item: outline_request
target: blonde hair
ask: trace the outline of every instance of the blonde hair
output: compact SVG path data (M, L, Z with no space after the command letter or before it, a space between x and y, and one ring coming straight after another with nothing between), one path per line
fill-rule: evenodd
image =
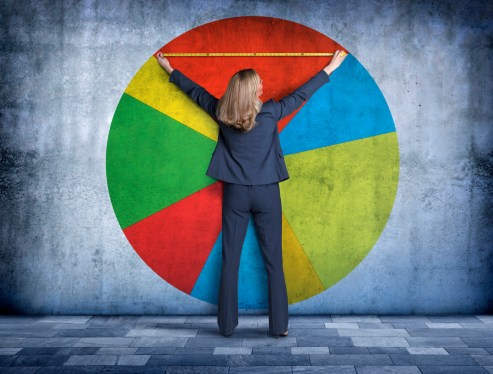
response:
M249 132L256 124L255 119L262 106L262 102L257 95L257 90L260 83L260 77L254 69L243 69L234 74L230 79L225 93L219 101L217 108L217 119L225 124L242 132Z

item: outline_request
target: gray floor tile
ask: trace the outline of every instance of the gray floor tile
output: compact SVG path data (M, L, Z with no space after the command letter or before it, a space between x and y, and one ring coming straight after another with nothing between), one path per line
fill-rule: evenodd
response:
M238 354L243 355L251 355L252 349L251 347L215 347L213 353L215 355L221 354L224 355Z
M15 359L18 356L12 355L1 355L0 358L0 366L4 366L5 365L9 362Z
M81 355L94 354L98 351L99 347L60 347L62 348L58 348L57 352L54 354L59 355Z
M485 366L493 366L493 356L491 355L476 355L474 354L470 356L480 365Z
M448 337L407 337L403 339L407 340L410 346L415 347L465 347L469 346L463 341L466 339L478 339L476 338L470 338Z
M86 329L91 327L92 325L88 323L56 323L51 327L55 330L70 329ZM123 328L121 325L117 327Z
M427 328L425 329L407 329L410 336L422 337L426 337L430 336L435 337L446 337L450 336L455 337L483 337L480 331L476 329L472 329L456 328L457 329L449 328Z
M379 353L385 353L404 354L409 354L408 350L407 352L407 347L367 347L368 351L372 354Z
M328 338L319 337L311 338L307 337L296 337L297 346L353 346L353 340L349 337L326 337Z
M118 324L125 323L138 323L142 317L143 316L94 316L86 323L120 323Z
M469 323L476 323L481 322L481 319L480 319L473 315L428 315L429 320L432 322L448 322Z
M14 330L0 330L0 337L12 337L35 338L46 338L53 337L57 332L57 330L49 329L38 329L34 330L22 329L16 329Z
M330 352L328 347L291 347L291 354L330 354Z
M297 339L294 337L289 337L275 338L270 337L266 338L243 338L240 346L247 347L273 346L282 347L286 347L297 346Z
M418 366L423 374L486 374L487 372L485 369L479 366Z
M95 353L95 354L116 355L134 355L138 348L136 347L100 347Z
M487 337L493 337L493 328L483 329L482 327L481 329L477 329L474 331L478 331L480 332L482 336Z
M146 365L149 366L216 366L228 366L228 356L224 355L176 355L151 355Z
M204 337L206 338L198 338L188 339L185 346L188 347L240 347L242 342L241 338L226 337L218 338L211 337L211 338Z
M150 357L150 355L118 355L116 364L118 365L129 366L145 366Z
M341 328L337 330L339 336L364 337L408 337L409 335L408 331L404 329L360 329L362 328L355 329L351 329Z
M0 367L0 374L31 374L37 372L39 372L40 367L34 366L35 367L31 366L32 367Z
M331 316L329 315L306 315L302 316L296 315L298 316L291 316L289 317L289 321L290 323L295 322L312 322L310 323L316 322L327 323L334 322Z
M137 354L151 354L149 355L156 354L156 355L163 354L174 354L178 349L182 349L182 347L138 347L136 352L134 353Z
M479 348L459 347L445 347L445 348L449 353L450 354L470 354L468 355L477 354L486 354L484 355L490 354L483 348Z
M338 331L337 329L328 328L322 327L323 328L316 329L312 328L308 329L300 328L293 328L289 329L289 336L294 337L335 337L339 336Z
M488 314L490 315L476 315L475 317L482 321L484 323L493 324L493 314Z
M356 366L357 374L421 374L421 372L417 366Z
M130 330L117 328L92 328L88 329L63 329L58 331L54 336L57 337L125 337Z
M417 315L378 315L379 318L381 322L398 323L407 323L407 322L411 323L415 322L416 323L422 323L431 322L431 320L427 317L429 316Z
M360 328L360 326L358 322L331 322L329 323L324 323L324 326L325 328L334 329L344 328L349 329L356 329Z
M158 327L151 329L134 329L129 331L126 335L128 337L187 337L185 338L192 337L196 337L198 330L196 329L185 329L187 328L176 329L162 328Z
M468 355L428 355L410 354L406 355L394 354L389 354L390 357L394 365L418 365L433 366L456 365L470 365L474 366L478 365L474 359Z
M177 347L173 353L174 354L208 354L212 355L216 347ZM156 354L158 353L154 353L152 354Z
M364 322L379 323L384 322L376 315L331 315L332 322Z
M392 365L392 362L387 354L342 354L320 355L315 355L310 355L310 359L311 365L319 366L322 365L353 365L358 366L377 365L384 366L388 365Z
M426 327L431 328L446 328L450 329L463 328L463 327L460 323L454 322L430 322L425 324L428 326Z
M10 323L19 324L24 324L35 323L39 321L39 320L43 318L43 316L33 316L13 315L0 315L0 324L6 324Z
M482 322L478 323L459 323L462 327L467 328L474 329L478 328L483 329L493 329L493 323L485 323Z
M218 325L217 324L217 316L188 316L185 321L185 323L209 323Z
M329 350L331 354L370 354L369 348L365 347L336 347L331 347L333 346L329 347ZM388 353L386 352L373 352L376 353Z
M35 374L97 374L101 372L105 368L102 366L46 366L40 368Z
M354 366L350 365L339 365L335 366L292 366L292 373L303 374L317 374L321 373L326 374L355 374L356 372Z
M321 329L325 328L325 323L323 322L303 322L299 321L301 322L290 322L288 327L290 328L288 329Z
M185 316L141 316L137 319L138 323L177 323L175 324L183 323L187 320L188 316L184 315Z
M100 374L105 374L109 373L114 374L164 374L166 370L166 366L162 367L132 366L104 366Z
M229 369L226 365L225 367L221 366L169 366L166 370L166 374L227 374Z
M395 328L392 324L388 323L381 323L361 322L357 322L357 327L355 328L367 329L393 329ZM353 328L355 327L347 327L349 328Z
M168 323L163 323L145 324L141 324L135 325L135 328L160 328L179 329L190 328L197 329L200 328L196 326L209 326L208 324L194 324L196 325L189 323L174 323L170 322Z
M127 346L132 347L183 347L187 342L188 338L178 337L173 338L161 337L156 338L150 337L138 337L136 338L127 338L134 340Z
M425 329L429 328L426 324L426 322L390 322L392 323L388 323L393 327L391 328L404 329Z
M0 348L0 355L13 355L18 353L22 348L11 347L9 348Z
M40 323L70 323L85 324L93 317L91 316L83 316L75 315L77 316L63 315L47 315L47 316L40 317L38 321L35 322Z
M21 338L4 337L0 337L0 347L21 347L20 344L26 338L19 337Z
M310 365L310 360L309 355L300 354L298 355L286 354L288 355L232 355L224 356L228 358L228 366L234 367L239 366L298 366L302 365L303 366Z
M80 338L70 337L57 337L55 338L27 338L22 341L19 345L23 347L72 347L78 342Z
M245 327L241 328L237 327L231 337L238 338L244 338L248 337L253 338L267 338L267 329L260 329L256 327L252 327L248 328ZM213 328L203 329L199 329L196 336L197 338L202 337L218 337L223 338L223 337L218 330L216 326Z
M444 348L438 347L409 347L407 349L410 354L437 354L448 355L449 353Z
M76 343L72 345L75 347L127 347L133 342L135 338L119 337L81 337ZM70 339L69 337L65 339Z
M473 338L468 337L464 337L463 336L462 341L464 341L467 346L472 347L493 348L493 337Z
M408 342L405 337L379 336L372 337L364 336L357 336L351 338L354 346L373 347L408 347L410 346Z
M16 355L14 358L1 364L4 366L54 366L63 365L67 361L70 356L48 355Z
M252 373L267 374L292 374L291 366L248 366L246 367L230 367L229 374L248 374Z
M79 366L84 365L115 365L117 360L117 355L74 355L69 357L63 365L75 365Z
M271 355L286 354L290 354L291 352L291 347L284 347L268 346L265 346L261 347L252 347L252 355L260 354L258 355L267 354Z
M51 355L55 354L59 351L60 347L24 347L17 353L20 355Z

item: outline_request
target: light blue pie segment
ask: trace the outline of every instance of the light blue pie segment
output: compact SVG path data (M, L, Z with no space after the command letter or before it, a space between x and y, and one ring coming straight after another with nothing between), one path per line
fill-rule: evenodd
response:
M281 146L285 155L291 154L373 136L395 131L394 121L385 99L377 85L365 68L350 53L337 70L330 75L330 81L317 90L296 115L280 133Z

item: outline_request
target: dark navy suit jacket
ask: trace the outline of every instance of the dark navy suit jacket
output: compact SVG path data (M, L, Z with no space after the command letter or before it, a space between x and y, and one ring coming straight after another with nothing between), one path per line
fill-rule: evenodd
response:
M271 99L263 103L261 110L256 117L257 124L248 132L242 133L238 130L231 128L217 119L216 114L217 105L219 100L202 87L184 75L181 71L174 69L169 77L169 81L177 85L210 115L219 125L218 141L210 162L206 175L218 180L236 184L251 185L265 184L284 181L289 177L279 139L277 122L301 106L303 102L307 100L324 84L330 80L328 75L323 69L301 86L277 102Z

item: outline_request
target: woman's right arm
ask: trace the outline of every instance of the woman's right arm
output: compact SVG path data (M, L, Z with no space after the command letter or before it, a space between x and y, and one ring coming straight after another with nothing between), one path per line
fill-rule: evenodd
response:
M160 51L157 55L158 62L170 75L169 81L177 85L185 93L190 97L210 115L214 118L216 118L216 110L219 99L212 95L204 88L192 80L185 76L182 72L177 69L173 69L168 61Z
M288 95L283 98L278 102L274 102L275 112L276 110L277 121L285 117L301 106L303 102L308 100L322 85L330 81L329 76L332 72L338 68L346 56L346 52L337 50L329 63L326 67L311 78L304 84Z

